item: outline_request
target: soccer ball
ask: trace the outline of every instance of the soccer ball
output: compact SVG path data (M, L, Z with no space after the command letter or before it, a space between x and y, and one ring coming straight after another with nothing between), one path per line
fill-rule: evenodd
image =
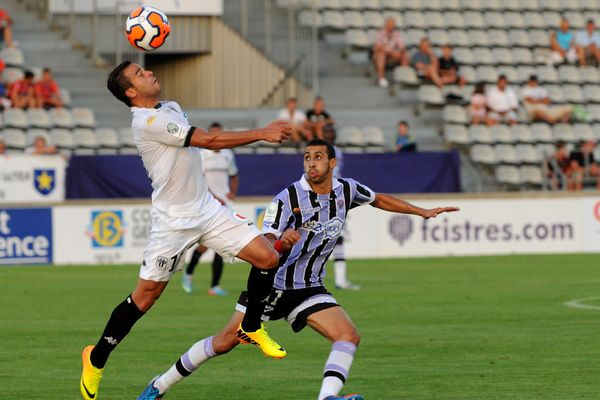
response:
M128 17L126 23L126 36L131 45L140 50L147 51L151 51L159 48L165 43L166 39L170 32L170 26L167 17L162 11L150 6L142 6L134 10Z

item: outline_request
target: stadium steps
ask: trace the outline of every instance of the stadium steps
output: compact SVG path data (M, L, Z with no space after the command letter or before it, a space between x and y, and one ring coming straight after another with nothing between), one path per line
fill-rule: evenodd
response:
M25 56L25 67L50 67L59 86L70 91L72 107L88 107L94 110L99 126L119 128L130 124L131 117L128 109L113 98L106 88L106 79L109 69L96 66L87 56L83 50L75 50L63 33L52 29L48 23L39 19L14 0L5 0L2 5L10 14L14 20L14 36Z

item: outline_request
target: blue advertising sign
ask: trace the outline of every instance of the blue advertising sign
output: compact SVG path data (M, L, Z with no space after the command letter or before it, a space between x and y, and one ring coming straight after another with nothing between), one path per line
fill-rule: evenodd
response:
M31 264L48 264L52 263L52 212L50 208L14 208L0 209L0 265Z

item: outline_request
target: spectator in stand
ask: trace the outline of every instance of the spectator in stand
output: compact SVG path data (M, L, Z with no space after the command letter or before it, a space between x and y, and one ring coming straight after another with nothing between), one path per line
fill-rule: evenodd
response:
M56 154L57 150L56 146L51 146L47 144L45 138L41 136L36 137L32 146L25 149L25 154L36 155L45 155Z
M385 77L385 67L388 65L401 65L408 66L410 60L405 45L404 41L400 33L396 28L394 18L388 17L385 21L385 25L377 34L373 48L373 60L376 68L379 87L387 88L390 84Z
M575 35L570 29L569 23L567 19L563 17L560 24L560 29L557 31L552 31L550 37L550 45L552 52L550 60L554 64L561 64L565 62L574 63L577 61L577 54L575 46Z
M308 141L312 140L312 134L304 128L304 123L306 120L306 115L301 111L297 109L297 99L292 97L287 99L286 106L278 113L277 119L287 121L292 127L292 133L290 137L291 140L296 143L300 143L303 139Z
M556 152L547 159L547 175L549 179L551 188L554 190L558 190L562 188L572 190L576 185L572 179L572 172L570 158L564 141L558 141L556 145Z
M589 19L586 25L586 29L577 33L575 42L577 55L578 57L580 66L586 66L589 58L595 62L600 62L600 34L595 31L595 23L593 19Z
M323 130L324 126L328 125L332 125L336 122L325 109L325 103L322 97L315 97L314 103L312 109L307 110L306 115L306 119L304 123L304 129L311 134L313 138L323 139Z
M18 108L35 108L38 104L38 100L36 94L36 87L34 81L34 74L30 71L25 71L24 78L18 80L11 85L9 89L9 96L13 107Z
M14 47L14 43L12 39L12 20L9 15L4 9L0 9L0 45L5 44L10 48Z
M428 79L441 88L443 83L439 75L439 69L438 60L431 46L428 38L424 37L420 41L418 50L413 56L411 61L413 66L416 70L418 76L422 79Z
M471 117L471 124L480 124L484 123L490 126L491 122L487 114L487 102L485 94L485 88L484 83L480 82L475 85L470 101L469 109Z
M550 98L547 90L540 86L536 75L530 76L527 84L522 91L523 102L531 121L543 121L552 124L558 122L569 122L571 115L572 107L568 105L558 105L552 106Z
M459 71L459 64L455 59L452 54L452 48L448 43L442 47L442 56L438 59L439 71L439 75L441 80L443 84L457 84L463 87L466 82L464 78L460 76Z
M52 75L50 68L43 68L42 79L36 83L36 92L38 99L38 107L45 108L63 107L59 88Z
M487 102L487 106L490 111L488 115L489 116L490 124L495 124L505 122L511 125L517 123L517 116L516 112L518 107L518 100L514 91L508 86L508 82L505 75L500 75L496 86L488 91L486 98Z
M2 76L3 71L5 67L5 63L1 58L0 60L0 111L2 111L6 108L10 108L11 107L11 103L8 97L9 96L8 92L8 88L5 82L3 81Z
M5 142L3 138L1 136L0 139L0 153L1 155L5 155L7 152L7 150Z
M397 130L396 145L396 152L413 152L417 151L417 147L416 143L409 133L409 125L407 121L401 120L398 124Z
M583 182L584 178L589 177L596 178L596 188L600 191L600 166L596 161L594 155L596 144L592 139L583 143L576 149L572 152L569 158L570 160L570 167L573 172L574 180L574 184L577 185L574 189L579 190L583 189Z

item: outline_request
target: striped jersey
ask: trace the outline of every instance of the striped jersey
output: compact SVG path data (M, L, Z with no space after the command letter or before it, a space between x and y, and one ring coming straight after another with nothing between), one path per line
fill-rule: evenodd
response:
M303 174L303 177L278 194L267 208L263 221L263 234L272 233L279 239L285 230L292 228L300 231L301 239L292 249L281 256L274 284L275 289L290 290L324 286L325 263L332 252L338 238L342 233L347 213L352 208L371 203L375 200L375 193L368 187L348 178L334 179L331 193L322 195L314 193Z

